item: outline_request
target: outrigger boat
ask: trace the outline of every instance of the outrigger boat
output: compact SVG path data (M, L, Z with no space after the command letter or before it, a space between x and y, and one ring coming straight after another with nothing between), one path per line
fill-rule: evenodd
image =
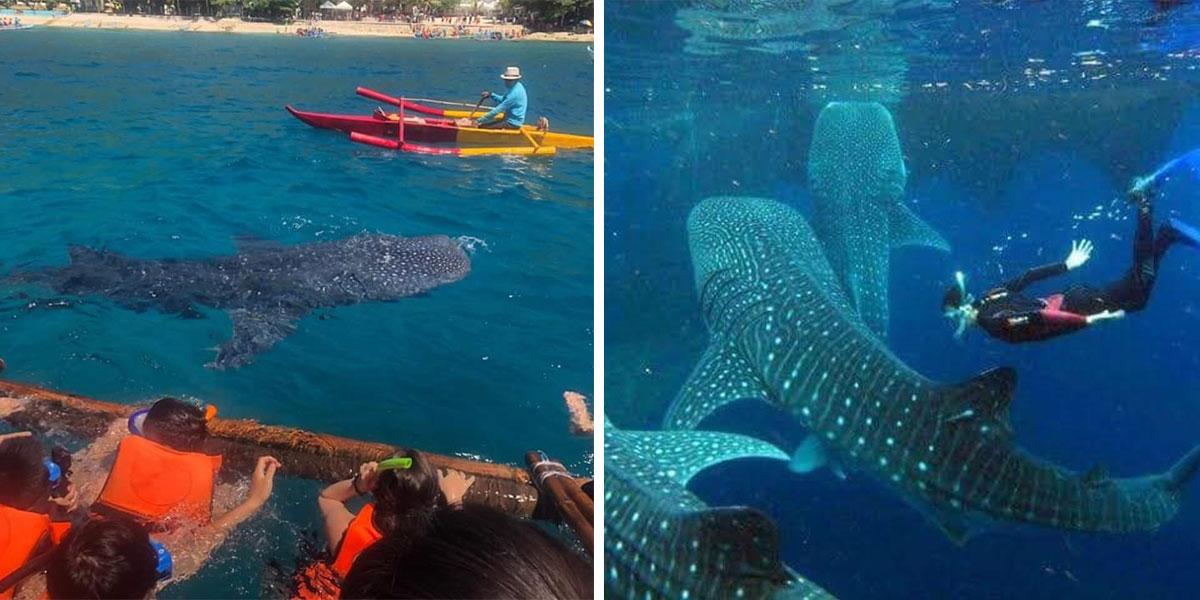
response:
M348 133L353 141L379 147L426 154L447 155L523 154L528 155L554 154L557 148L590 149L594 147L594 137L553 132L526 125L519 130L507 129L488 129L458 126L454 119L483 117L484 111L434 108L400 98L395 98L360 86L356 91L362 96L398 107L399 113L364 116L330 114L301 111L291 106L286 107L289 113L313 127ZM422 145L431 143L456 144L463 147L441 147Z

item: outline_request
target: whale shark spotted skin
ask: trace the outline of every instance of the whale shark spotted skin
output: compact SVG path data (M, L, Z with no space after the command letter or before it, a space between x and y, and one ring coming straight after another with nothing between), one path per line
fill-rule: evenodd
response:
M1192 450L1165 474L1112 480L1099 469L1076 474L1027 454L1012 443L1007 410L1016 379L1012 369L994 369L964 383L947 385L928 380L896 358L851 307L803 216L772 200L749 198L710 198L693 209L687 224L701 307L710 335L710 346L667 413L664 429L691 429L719 406L745 397L764 400L791 413L841 465L875 475L931 514L953 540L965 541L973 516L1035 524L1068 530L1119 532L1154 530L1178 512L1184 486L1200 465L1200 446Z
M922 245L948 251L950 246L940 235L917 217L903 201L907 175L893 117L883 105L872 102L832 102L821 111L816 122L809 157L809 182L813 211L813 228L824 246L826 256L841 281L844 290L866 324L878 335L886 338L889 318L888 283L891 248L906 245Z
M469 273L473 238L453 239L443 235L405 238L396 236L364 234L340 240L289 246L254 240L244 241L238 255L194 260L166 259L140 259L78 246L69 248L70 264L10 275L9 281L44 283L60 294L104 297L133 310L153 308L183 316L198 317L197 305L229 311L233 324L233 337L221 345L211 367L237 369L296 330L296 321L314 309L393 300L426 292L433 288L458 281Z
M777 528L765 515L753 509L741 507L710 508L686 489L687 482L700 470L727 460L756 457L787 461L787 455L763 441L735 434L692 431L622 431L606 420L604 433L605 463L605 598L631 599L784 598L799 600L832 600L832 596L780 563Z

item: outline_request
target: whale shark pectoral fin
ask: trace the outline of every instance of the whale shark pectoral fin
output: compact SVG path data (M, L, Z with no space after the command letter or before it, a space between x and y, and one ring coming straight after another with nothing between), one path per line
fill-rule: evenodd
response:
M247 309L235 309L230 311L230 316L233 322L233 334L230 340L220 345L215 361L205 366L218 369L235 369L251 362L253 356L269 349L276 343L296 331L296 321L301 315L294 310L283 308L275 308L266 310L254 311Z
M936 514L934 521L942 532L954 543L959 546L963 546L974 533L964 516L943 511Z
M847 476L844 466L829 451L825 444L815 435L809 435L801 443L793 453L788 467L791 472L803 474L809 473L823 467L828 467L832 473L841 480L845 480Z
M714 343L706 351L668 410L664 422L664 429L692 429L706 417L722 406L741 399L769 400L768 392L754 372L751 366L732 345Z
M993 433L1005 435L1010 435L1009 408L1013 391L1016 385L1017 375L1016 370L1009 367L1000 367L986 371L975 377L962 383L949 385L944 388L949 406L944 421L948 423L959 423L978 422L998 428Z
M914 245L919 246L926 246L948 252L950 251L950 246L943 236L926 223L919 217L901 200L892 204L889 210L889 227L892 247L897 247Z
M774 445L758 439L738 434L704 431L625 431L613 429L611 435L632 453L653 465L656 474L666 477L675 483L684 486L699 472L714 465L741 458L766 458L788 462L789 456ZM606 421L606 428L611 427Z
M789 463L789 470L795 473L808 473L827 465L830 461L825 447L816 436L808 435L795 450Z

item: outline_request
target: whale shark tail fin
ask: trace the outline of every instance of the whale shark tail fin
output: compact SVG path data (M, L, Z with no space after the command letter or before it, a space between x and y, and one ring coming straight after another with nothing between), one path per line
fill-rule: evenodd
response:
M1164 476L1164 485L1169 491L1180 494L1187 485L1200 469L1200 446L1196 446L1179 460L1172 467Z

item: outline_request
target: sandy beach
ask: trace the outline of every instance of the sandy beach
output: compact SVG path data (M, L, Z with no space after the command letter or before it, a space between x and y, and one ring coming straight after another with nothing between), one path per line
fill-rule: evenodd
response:
M295 35L297 28L307 26L308 22L298 22L291 25L281 25L269 23L249 22L233 18L213 20L173 17L133 15L112 15L96 13L76 13L65 16L54 16L21 15L22 23L38 26L62 28L100 28L182 32L214 32L260 34ZM413 37L413 24L366 21L343 21L329 20L317 22L317 26L336 36ZM594 42L593 34L576 34L564 32L546 33L540 32L526 35L518 41ZM472 25L467 27L469 34L481 30L521 30L521 25ZM428 24L433 29L452 26L442 24ZM416 24L421 28L427 24Z

